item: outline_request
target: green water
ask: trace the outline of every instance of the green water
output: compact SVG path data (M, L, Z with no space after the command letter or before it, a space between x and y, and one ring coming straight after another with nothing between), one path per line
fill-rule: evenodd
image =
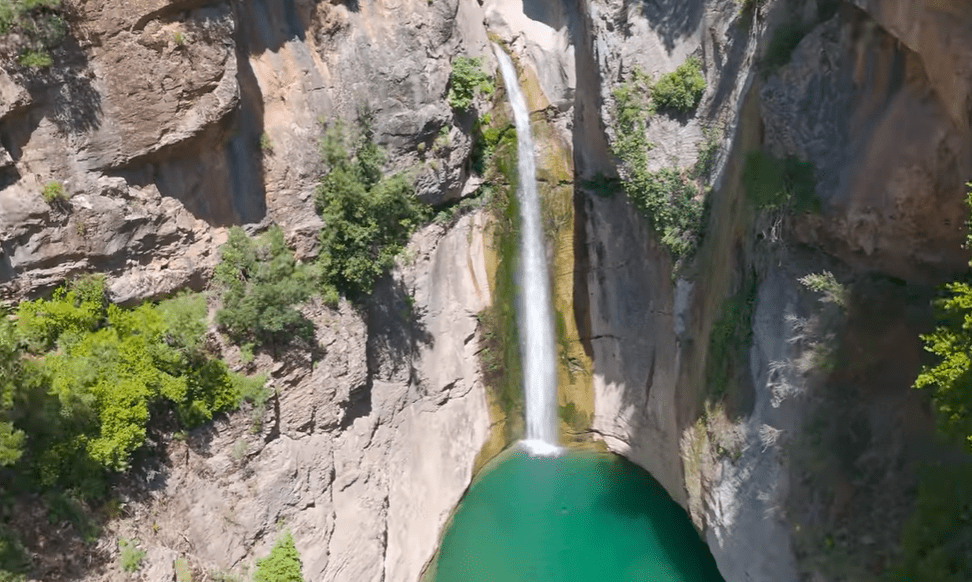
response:
M434 582L723 582L709 551L695 531L686 514L646 472L619 457L605 454L572 452L557 458L532 458L517 450L485 472L471 487L456 512L441 545L434 576Z

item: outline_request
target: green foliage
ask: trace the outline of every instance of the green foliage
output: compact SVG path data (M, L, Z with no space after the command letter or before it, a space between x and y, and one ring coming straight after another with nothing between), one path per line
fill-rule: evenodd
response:
M465 111L469 109L476 95L481 93L488 95L494 91L494 83L492 78L482 67L483 62L482 58L471 58L460 55L453 60L447 96L447 101L454 110Z
M13 426L12 419L14 397L20 383L22 371L21 364L22 351L18 345L15 326L2 309L0 309L0 467L8 466L17 462L22 455L24 442L24 433Z
M657 171L647 171L648 153L653 146L646 138L647 123L652 112L647 96L651 87L646 75L636 68L631 79L614 89L614 139L611 145L613 153L621 160L622 186L635 208L647 219L677 262L692 255L696 249L701 232L705 193L704 182L710 171L718 145L715 140L709 139L700 146L699 161L694 168L667 167ZM594 191L604 195L610 194L610 182L602 179ZM657 92L651 90L654 99Z
M48 521L52 524L69 523L80 538L87 543L91 543L97 540L101 530L100 526L85 509L81 502L74 495L61 491L54 491L44 496L48 511Z
M0 582L25 582L26 574L31 564L29 555L21 543L17 533L2 523L0 523Z
M43 188L41 194L44 201L48 204L54 204L60 202L66 201L68 197L62 185L58 182L54 181L49 181Z
M312 270L296 262L292 251L286 246L281 230L275 226L259 239L251 239L238 226L229 230L229 239L220 249L220 261L213 276L219 286L222 306L216 313L216 322L232 340L241 344L246 343L284 345L294 337L309 338L313 337L313 325L295 307L309 298L313 292L317 276Z
M265 132L261 134L260 141L260 147L262 151L272 154L274 150L273 144L269 135Z
M968 283L957 282L946 285L950 296L935 303L940 319L939 325L930 333L921 336L925 350L938 357L934 366L924 366L913 385L919 389L930 388L933 394L932 400L939 429L943 434L964 442L967 450L972 451L972 371L970 367L970 356L972 348L972 287Z
M175 572L176 582L192 582L192 574L187 559L180 557L174 561L173 567Z
M9 413L0 412L0 420L10 418L20 443L4 439L4 458L13 462L43 489L58 485L77 488L85 496L99 496L105 471L125 471L133 452L144 444L151 411L162 406L172 407L183 426L190 427L206 422L216 413L236 408L244 397L256 398L264 379L250 380L231 374L223 362L206 356L201 341L206 302L199 296L183 295L156 305L146 304L130 310L106 303L102 279L89 277L55 291L51 298L25 302L18 306L16 334L6 319L0 329L0 352L3 356L4 377L13 378L14 395L4 397ZM25 454L18 459L19 444L26 443Z
M186 41L185 35L180 31L175 31L173 34L173 40L176 45L181 47L185 45Z
M762 210L783 209L797 213L820 212L819 201L815 195L816 182L812 162L802 162L793 155L781 160L770 154L758 150L749 153L744 168L742 179L749 199L756 208Z
M137 548L137 542L125 538L121 538L118 543L119 551L119 562L122 569L128 573L133 573L140 569L143 561L146 555L146 551L141 549Z
M8 42L8 46L18 53L17 61L21 66L33 68L47 68L53 63L48 51L58 45L65 36L67 29L66 23L58 12L61 7L61 0L0 0L0 35L14 39L12 43Z
M612 144L613 152L630 168L643 168L647 163L647 153L655 146L646 139L647 122L654 113L654 102L649 98L651 93L651 81L639 68L634 67L631 79L617 85L612 91L614 102L614 122L615 138Z
M706 83L702 73L700 61L694 57L690 57L673 72L661 77L652 89L652 98L658 109L670 109L682 113L687 113L697 107L705 90Z
M737 292L724 301L720 318L715 322L710 333L709 346L706 362L706 377L708 393L714 400L720 399L729 392L729 387L749 368L747 355L752 337L752 319L755 307L757 286L755 275L749 275Z
M302 566L299 555L295 547L290 532L285 532L277 541L269 555L259 560L254 575L254 582L304 582L301 572Z
M943 434L961 441L967 450L972 452L972 370L969 365L972 352L972 286L965 282L954 282L945 286L950 296L936 301L935 305L940 321L932 332L921 336L926 351L936 356L937 363L923 367L913 386L919 389L930 388L933 394L932 400L939 429ZM969 182L966 202L972 209L972 182ZM972 244L972 235L968 240Z
M770 74L790 62L793 53L800 42L809 31L807 27L796 21L792 21L783 24L775 29L769 45L761 63L764 74Z
M697 245L703 214L703 198L698 184L694 182L688 172L677 168L664 168L655 172L644 171L634 172L629 179L625 181L625 188L629 198L637 209L647 218L654 228L661 236L661 241L669 250L675 258L691 256Z
M389 268L415 228L427 220L430 213L428 207L416 200L410 178L401 173L383 178L381 169L384 155L374 142L370 127L363 123L355 140L347 137L342 127L336 125L327 131L321 144L322 157L329 170L317 187L315 200L317 210L324 223L319 239L321 248L318 260L326 290L335 289L357 302L369 295L376 280Z
M812 273L798 279L802 285L811 290L822 294L820 301L824 303L833 303L840 307L844 307L847 303L848 293L844 285L837 282L833 274L827 270L820 273Z
M966 582L972 569L972 486L972 465L967 464L925 467L921 472L915 509L903 528L901 538L901 554L892 579L907 581Z

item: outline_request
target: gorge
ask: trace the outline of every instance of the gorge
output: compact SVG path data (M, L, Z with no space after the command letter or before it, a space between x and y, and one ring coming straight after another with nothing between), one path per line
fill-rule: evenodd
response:
M704 542L725 581L878 581L900 570L912 550L926 467L966 467L967 453L937 439L929 394L910 388L926 359L919 336L933 329L939 286L968 272L966 185L972 178L972 10L964 0L481 0L62 0L31 9L30 18L60 18L65 36L56 43L6 31L0 89L0 298L12 312L87 274L102 274L109 303L122 310L189 292L205 294L204 352L238 373L266 380L265 406L249 402L190 429L165 405L149 405L143 443L106 475L107 494L89 497L70 487L15 489L15 476L34 474L0 458L0 580L247 580L289 531L306 581L427 581L450 547L461 547L464 514L492 517L482 504L499 475L537 484L528 467L560 475L605 458L605 481L557 479L521 502L559 514L568 542L587 547L595 530L573 529L586 507L557 498L612 500L637 517L628 538L655 539L645 514L685 510L693 525L681 539ZM295 307L309 336L259 345L232 340L216 320L225 295L213 274L234 226L256 241L279 231L297 272L310 279L337 260L322 251L322 231L337 231L322 206L322 184L333 169L320 152L321 138L341 120L348 129L348 159L375 173L364 192L387 195L404 182L433 217L409 223L403 248L363 300L326 295L322 285ZM516 164L535 159L541 250L550 289L529 291L515 273L527 260L516 256ZM549 294L549 368L534 370L519 346L517 291L525 303ZM22 459L38 458L20 408L36 401L9 392L0 373L0 453L12 427L26 435ZM509 54L529 120L511 108L497 72ZM513 443L530 438L561 445L569 454L524 460ZM476 61L487 80L469 85L469 103L460 103L460 57ZM541 415L519 389L535 375L547 390ZM54 340L44 353L22 340L25 366L62 353ZM524 120L532 131L535 158L518 151ZM488 505L528 519L527 505ZM0 366L7 363L7 330L0 325ZM131 573L122 562L142 552ZM608 517L599 526L623 531Z

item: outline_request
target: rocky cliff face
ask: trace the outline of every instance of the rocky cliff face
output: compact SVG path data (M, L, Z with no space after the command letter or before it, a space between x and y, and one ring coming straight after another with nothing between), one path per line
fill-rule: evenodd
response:
M896 443L906 423L928 423L908 391L907 373L889 378L879 390L869 378L882 360L870 351L839 380L862 394L851 416L871 434L827 484L808 480L809 468L793 451L803 426L835 381L806 363L820 343L803 325L820 311L795 278L826 267L851 280L869 271L924 286L965 270L963 183L972 177L972 12L963 0L756 1L755 12L741 11L735 0L654 1L425 0L289 1L98 0L72 3L71 36L43 75L8 67L0 76L0 298L13 302L90 270L108 273L114 301L131 303L205 285L228 224L280 225L300 257L311 257L320 223L311 200L319 170L319 124L366 113L389 153L388 170L411 170L421 198L437 205L470 193L471 120L455 116L444 99L453 55L483 56L491 64L487 30L509 45L524 68L534 117L556 147L542 153L551 200L572 202L567 229L556 236L558 311L569 318L592 374L589 387L571 389L592 399L590 429L606 446L646 468L690 511L728 581L853 580L822 563L793 525L851 523L846 551L879 561L878 541L859 542L880 508L864 502L877 486L892 492L908 456ZM417 580L434 551L442 528L470 480L475 457L490 437L491 421L477 363L477 313L489 303L484 215L476 212L449 227L429 226L417 235L367 313L309 305L324 359L296 352L254 363L270 372L277 396L258 431L243 415L164 446L166 463L133 480L127 490L131 514L112 525L117 535L140 538L149 551L144 580L171 580L174 557L187 556L196 571L239 569L268 549L279 525L292 529L309 580ZM692 265L673 280L669 255L622 195L605 199L584 188L584 179L618 174L610 150L612 89L637 67L657 79L691 56L700 58L707 86L699 108L689 116L659 114L649 123L650 169L691 166L710 139L719 145L705 238ZM762 147L813 162L823 212L765 226L748 208L740 182L746 152ZM746 387L726 411L705 406L708 344L723 303L753 271L759 273ZM54 559L43 578L121 579L107 541L87 565ZM761 66L775 29L794 21L807 31L787 64L770 71ZM48 182L61 182L70 200L48 205L39 193ZM902 340L888 351L910 362L918 347ZM894 320L887 337L910 337L911 323ZM854 442L859 432L834 426L835 443ZM880 333L857 322L848 336L875 339ZM846 466L874 477L863 485Z

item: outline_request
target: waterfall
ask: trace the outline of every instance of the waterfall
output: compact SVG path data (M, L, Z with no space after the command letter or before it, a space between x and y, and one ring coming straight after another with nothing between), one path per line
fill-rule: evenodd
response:
M541 214L536 182L536 170L529 114L512 61L500 47L493 44L513 112L518 145L518 189L520 220L519 274L520 281L518 314L526 412L526 435L523 446L533 454L550 455L557 453L556 384L554 333L551 311L551 297L541 222Z

